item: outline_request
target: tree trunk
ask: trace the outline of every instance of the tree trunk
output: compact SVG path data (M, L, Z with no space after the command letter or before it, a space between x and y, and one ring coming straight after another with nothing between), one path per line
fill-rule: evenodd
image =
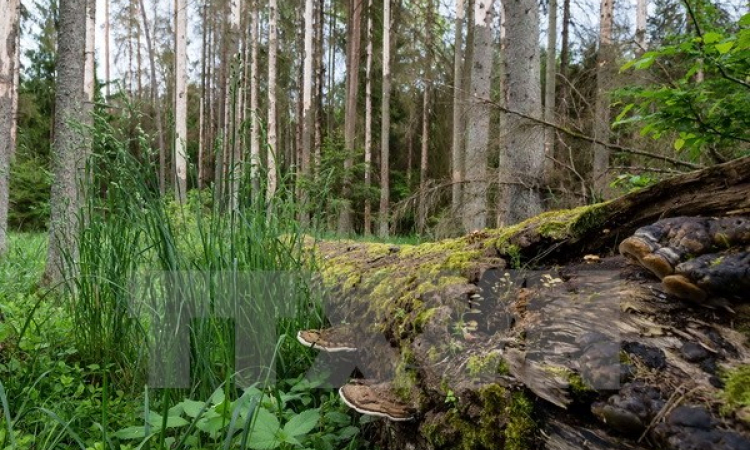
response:
M522 227L486 231L435 244L406 245L384 250L376 244L318 241L315 246L316 261L323 261L323 282L335 293L324 301L329 319L344 313L349 328L360 331L351 342L360 349L356 361L361 373L388 382L417 409L416 419L404 425L380 421L381 448L412 448L420 450L518 448L623 450L707 448L745 448L750 445L740 409L727 403L730 393L716 377L717 373L733 374L750 353L745 326L750 314L745 304L732 304L736 311L687 303L666 294L657 279L620 257L606 255L637 228L662 218L684 215L712 216L750 213L750 161L750 157L705 170L682 175L610 202L536 217ZM602 255L599 263L581 263L583 255L594 252ZM693 358L691 349L697 347L701 356ZM512 270L514 262L526 269Z
M465 165L473 168L464 175L467 183L464 189L464 199L463 228L468 231L480 230L486 227L487 213L487 173L490 111L489 106L493 58L492 31L491 27L494 1L485 2L476 0L474 4L473 21L473 43L470 96L467 115L467 135Z
M182 204L186 199L187 189L187 67L186 63L187 29L187 8L185 0L175 0L175 20L176 24L175 47L175 120L175 199Z
M109 101L111 94L110 84L111 80L110 71L111 58L110 47L110 0L105 0L104 27L104 54L105 86L106 100Z
M16 119L13 113L14 98L17 57L17 48L20 18L19 14L19 0L1 0L0 5L0 10L6 11L0 19L0 136L8 136L0 140L0 258L7 252L7 227L8 221L10 168L11 156L14 152L15 142L13 131Z
M647 50L646 37L647 15L648 0L637 0L636 11L636 30L635 34L636 50L636 54L639 55L643 54Z
M560 98L559 107L562 113L567 110L569 73L570 59L570 4L571 0L563 0L563 11L561 37L560 74L563 81L558 93Z
M365 135L364 139L365 155L364 180L366 196L364 207L364 219L363 234L367 236L371 235L371 203L369 197L369 193L371 185L372 138L372 80L371 80L373 48L372 41L373 37L372 0L368 0L367 13L367 29L365 83Z
M542 209L540 192L539 191L544 162L544 130L532 121L512 114L506 114L505 118L507 126L505 150L501 155L500 188L498 211L501 224L511 225L540 213ZM532 0L512 0L503 3L505 10L506 44L505 60L506 78L505 90L506 108L515 111L520 111L532 117L542 117L540 78L540 61L538 41L539 28L538 5Z
M84 83L85 75L86 25L86 0L63 0L59 4L57 69L55 103L55 118L52 148L52 170L55 178L51 188L50 207L49 246L44 278L46 284L51 285L61 281L66 263L77 264L77 252L78 213L81 202L79 169L87 141L85 133L74 124L86 121ZM73 271L75 267L67 267Z
M420 182L419 186L417 218L417 232L421 235L425 233L427 218L427 194L428 156L430 133L430 86L429 81L425 81L425 85L423 95L422 124L421 146L420 159Z
M304 43L303 92L302 129L302 146L300 166L300 175L304 180L308 180L310 175L310 167L314 129L314 119L312 107L313 83L314 79L313 70L313 42L315 33L313 13L314 7L313 0L306 0L305 4L304 19L305 28ZM301 219L301 223L304 227L309 224L308 199L307 188L300 189L300 201L302 205Z
M350 7L349 14L350 14L347 47L347 70L346 74L347 84L344 132L345 148L348 153L355 150L358 90L361 31L361 17L363 0L349 0ZM349 155L344 162L344 175L341 204L341 210L339 216L338 230L339 234L350 234L353 230L353 214L350 196L351 192L350 172L353 166L353 158Z
M208 92L207 81L208 76L207 72L208 46L208 5L206 2L202 7L202 31L200 89L199 122L199 142L197 166L197 185L198 189L202 189L205 184L205 157L207 145L207 138L208 134L206 129L208 124L206 119L207 111ZM153 101L154 77L152 77L152 103ZM149 45L149 51L151 61L153 53ZM148 32L147 34L147 44L149 44ZM144 28L149 29L145 24Z
M166 154L166 149L163 126L161 109L158 103L158 81L156 75L156 56L153 47L145 9L144 0L139 0L140 4L140 10L149 58L150 80L151 85L150 94L151 105L154 110L157 129L157 134L160 158L159 165L160 191L163 196L166 190L165 176ZM199 151L199 182L200 180L201 155ZM201 122L203 119L203 114L201 111Z
M250 119L251 123L250 138L250 160L251 182L253 198L260 195L260 169L261 165L260 150L260 133L261 129L259 115L259 72L258 59L259 51L258 46L259 28L259 4L258 0L251 0L249 6L251 8L250 25Z
M266 197L268 202L272 201L277 189L277 159L278 151L277 128L277 102L276 95L277 73L277 51L278 47L277 34L278 9L277 0L269 0L269 9L268 76L268 157L267 165L268 173L268 181Z
M611 87L611 74L614 69L614 49L612 44L613 24L613 0L601 0L600 11L599 50L597 57L597 74L595 107L593 120L594 124L593 137L603 142L609 142L610 118L609 96L608 91ZM592 144L593 164L592 180L595 193L600 196L606 193L608 185L607 173L609 165L610 150L606 145Z
M464 162L464 145L466 137L464 133L464 103L465 95L462 88L464 56L463 47L463 27L465 16L464 0L457 0L456 9L455 30L454 51L453 108L451 162L452 172L451 176L452 186L452 197L451 204L452 214L456 217L461 217L461 211L463 204L461 184L463 180Z
M389 144L390 130L390 102L391 80L390 66L391 62L390 50L391 18L391 0L383 0L383 35L382 78L381 121L381 143L380 166L380 194L379 217L379 236L387 239L389 232L390 175L390 148Z
M544 116L545 121L552 123L556 122L555 115L556 83L557 65L556 58L557 24L557 0L550 0L549 6L547 40L547 46L545 76L545 93ZM555 153L556 130L550 126L545 129L545 153L546 157L544 162L545 184L549 185L553 178L555 167L553 160Z

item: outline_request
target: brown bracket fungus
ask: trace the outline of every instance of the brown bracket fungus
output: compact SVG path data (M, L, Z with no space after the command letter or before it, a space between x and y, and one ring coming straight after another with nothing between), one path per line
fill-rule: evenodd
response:
M339 395L343 402L349 407L362 414L366 415L386 418L391 421L399 422L413 420L416 409L400 400L396 394L392 385L385 382L378 383L366 380L352 380L351 382L343 386L339 390Z
M317 330L302 330L297 333L297 340L304 346L326 352L333 353L355 352L357 349L353 343L348 329L343 327L334 327L332 328Z

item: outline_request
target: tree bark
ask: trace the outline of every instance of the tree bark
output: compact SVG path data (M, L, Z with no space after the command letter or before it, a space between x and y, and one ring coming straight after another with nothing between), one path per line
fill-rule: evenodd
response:
M259 111L259 67L258 63L259 51L259 0L250 0L248 5L251 9L250 20L250 112L250 161L251 183L253 198L260 196L260 170L261 166L260 147L260 130L261 132Z
M315 125L312 105L314 75L313 74L313 42L315 33L314 26L314 7L313 0L305 0L304 21L305 26L304 43L303 90L302 129L302 146L300 166L300 175L303 180L308 181L311 173L310 168L312 150L312 146L314 130ZM300 201L302 205L301 218L301 223L304 227L309 224L308 199L307 188L300 189Z
M391 0L383 0L383 35L382 88L381 111L381 129L380 182L379 227L379 237L384 238L388 237L389 231L390 176L390 147L389 143L390 133L390 114L391 74L390 70L391 60L391 46L390 42L391 36Z
M599 46L599 51L597 57L597 67L596 96L594 114L594 138L605 142L609 142L610 118L610 105L608 91L611 87L611 73L614 69L614 49L612 44L613 24L613 0L601 0L600 11ZM593 162L593 169L592 173L593 187L597 195L603 196L607 190L608 184L607 174L609 163L610 151L607 146L595 144L592 146Z
M505 118L507 126L506 145L500 159L500 177L498 213L499 224L511 225L542 212L540 188L544 162L544 138L543 129L532 121L516 115L505 114ZM511 0L503 3L505 10L506 44L505 51L505 90L506 108L515 111L520 111L532 117L542 117L542 111L540 81L540 57L537 39L539 27L539 15L537 3L530 0Z
M187 8L185 0L176 0L175 7L175 20L176 24L175 33L175 138L175 198L180 203L184 203L187 192L187 67L186 63L187 31Z
M359 89L359 70L361 31L361 17L363 0L349 0L349 23L347 47L347 70L346 74L347 84L344 132L345 148L347 152L355 151L358 93ZM353 159L349 155L344 162L344 176L341 203L341 210L339 215L338 232L343 235L351 233L353 229L353 212L351 202L351 182L349 173L353 166Z
M166 190L166 179L165 175L166 157L166 147L163 126L161 108L158 102L158 81L156 75L156 56L153 47L145 9L144 0L139 0L140 4L141 19L143 24L144 34L146 40L147 50L149 57L150 81L151 85L150 92L151 105L154 110L157 129L157 133L159 153L159 169L160 191L163 196ZM199 183L201 176L201 157L203 152L199 151ZM202 132L203 110L201 107L201 130Z
M467 114L467 135L465 165L473 168L465 174L466 185L464 189L464 199L463 228L468 231L481 230L487 226L487 173L490 111L487 101L490 97L493 58L492 31L491 27L494 1L485 2L477 0L474 4L473 21L473 43L470 96Z
M276 95L277 73L277 51L278 47L277 34L278 9L277 0L269 0L269 23L268 78L268 158L267 162L268 168L268 182L266 198L269 203L272 200L277 190L277 159L278 151L277 128L277 102Z
M14 93L16 89L16 78L17 50L20 17L19 12L19 0L1 0L0 5L0 10L6 11L0 19L0 136L6 136L7 138L0 139L0 258L7 252L7 233L9 202L10 163L15 146L14 131L16 119L14 113Z
M648 0L637 0L636 11L636 30L635 34L636 50L637 55L643 54L647 50L646 37L647 14Z
M556 123L555 115L556 83L557 68L556 53L557 31L557 0L550 0L549 4L546 63L545 74L545 93L544 118L547 122ZM547 127L545 130L545 153L546 157L544 163L545 177L545 184L549 185L554 173L555 167L554 163L556 132L553 128Z
M460 217L463 203L461 182L463 181L464 163L464 145L466 137L464 133L464 103L465 95L462 88L464 56L463 45L463 28L465 17L465 11L464 0L457 0L456 9L454 51L453 106L452 140L451 155L451 176L452 186L451 209L455 217Z
M367 9L367 25L366 48L365 89L365 135L364 139L365 155L364 180L366 196L364 207L364 217L363 234L367 236L371 235L372 231L371 226L371 202L369 198L369 193L371 185L372 138L372 78L373 35L372 0L368 0Z
M421 147L420 158L420 182L419 187L417 217L417 233L421 235L425 233L427 218L427 188L428 166L430 131L430 82L426 80L423 94Z
M81 198L79 187L80 175L79 170L83 157L82 150L87 144L86 135L75 125L85 122L86 118L84 85L85 75L86 29L86 0L62 0L59 4L57 69L53 141L52 168L54 179L51 190L50 207L49 245L44 277L45 283L51 285L61 281L63 272L67 263L77 264L77 251L78 215ZM68 266L71 271L76 269Z

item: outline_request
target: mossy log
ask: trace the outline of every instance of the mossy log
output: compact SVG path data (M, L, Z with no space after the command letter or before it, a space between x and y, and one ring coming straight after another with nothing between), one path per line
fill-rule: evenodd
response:
M618 243L640 226L674 215L722 215L750 213L750 158L681 176L610 202L572 210L546 213L514 227L474 232L460 238L413 246L333 241L309 243L324 283L330 288L326 309L334 326L358 324L363 331L359 345L364 355L358 363L366 374L391 382L397 394L418 410L415 422L382 423L381 441L385 448L446 449L604 449L615 448L630 449L750 449L750 382L748 332L750 328L750 307L741 303L719 308L685 303L664 293L658 278L612 253ZM381 336L383 345L367 343L368 335Z

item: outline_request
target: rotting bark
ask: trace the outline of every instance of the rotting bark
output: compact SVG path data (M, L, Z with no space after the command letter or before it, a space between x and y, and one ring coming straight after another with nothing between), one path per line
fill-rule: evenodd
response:
M323 279L331 289L329 316L376 331L386 345L356 345L364 349L363 373L391 383L399 395L417 408L417 420L398 424L382 422L383 448L445 449L449 448L648 449L687 449L704 441L719 449L749 448L750 442L745 413L724 389L722 378L750 359L750 348L746 343L750 322L750 306L734 302L732 311L685 303L664 294L658 279L619 256L609 256L618 243L639 227L665 217L684 215L729 215L750 213L750 157L704 170L682 175L610 202L569 211L547 213L510 228L476 232L460 238L415 246L324 241L316 244L314 253ZM582 258L589 253L598 253L600 258Z

